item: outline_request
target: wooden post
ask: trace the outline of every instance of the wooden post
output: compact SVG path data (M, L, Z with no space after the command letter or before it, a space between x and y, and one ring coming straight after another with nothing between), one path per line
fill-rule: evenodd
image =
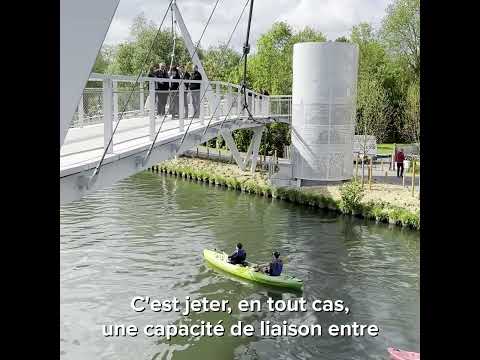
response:
M415 164L415 160L412 160L412 167L413 165L412 172L412 196L414 196L415 182L415 169L416 171Z
M395 165L395 158L396 148L396 144L394 143L392 155L392 170L394 171L396 170Z
M402 178L402 184L404 188L405 186L405 174L406 174L405 170L404 170Z
M199 154L199 150L197 145L196 151L196 155L198 159Z
M369 190L371 190L372 176L373 171L372 164L373 157L370 158L369 175Z
M207 159L209 159L209 151L208 142L207 145Z
M362 187L363 189L364 183L364 178L365 162L365 154L363 154L362 157L362 177L361 181Z
M383 172L383 158L381 158L381 172Z

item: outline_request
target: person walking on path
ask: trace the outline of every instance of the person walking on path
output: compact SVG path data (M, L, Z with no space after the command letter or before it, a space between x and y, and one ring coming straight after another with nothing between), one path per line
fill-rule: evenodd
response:
M200 115L200 84L198 83L191 83L190 86L194 115L193 116L198 118ZM202 80L202 76L198 70L198 66L196 65L195 64L193 73L191 77L191 80Z
M395 157L395 161L397 166L397 177L403 177L404 168L404 164L405 156L402 148L396 153Z

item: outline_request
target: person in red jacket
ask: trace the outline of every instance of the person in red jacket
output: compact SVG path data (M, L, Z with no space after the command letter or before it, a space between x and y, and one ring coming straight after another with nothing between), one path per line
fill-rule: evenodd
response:
M395 160L397 167L397 177L403 177L404 168L404 164L405 156L402 148L396 153Z

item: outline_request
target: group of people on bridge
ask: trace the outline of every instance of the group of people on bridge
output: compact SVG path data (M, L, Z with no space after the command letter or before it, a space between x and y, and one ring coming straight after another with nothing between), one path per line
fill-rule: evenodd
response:
M193 109L192 117L199 117L200 111L200 83L191 83L187 80L202 80L202 76L198 69L197 65L193 66L192 74L189 73L187 66L181 65L172 65L168 71L165 62L151 67L148 77L153 77L166 80L161 82L155 82L155 89L157 114L161 116L166 114L166 104L169 103L168 111L173 118L179 118L179 82L171 82L170 79L182 80L185 88L184 95L184 117L189 118L189 98L191 98L191 102Z
M184 85L184 99L183 103L184 109L184 118L189 118L189 104L192 104L193 112L192 117L197 118L200 116L200 83L193 83L188 80L202 80L202 75L198 70L198 66L194 65L190 73L190 66L180 65L172 65L168 71L165 62L151 66L148 76L165 80L155 82L155 99L157 115L161 116L166 114L166 105L169 104L168 109L168 113L174 118L179 118L179 82L173 82L169 80L181 80ZM259 94L262 99L261 95L270 96L269 92L265 89L260 89ZM252 108L252 95L249 91L248 96L248 107Z

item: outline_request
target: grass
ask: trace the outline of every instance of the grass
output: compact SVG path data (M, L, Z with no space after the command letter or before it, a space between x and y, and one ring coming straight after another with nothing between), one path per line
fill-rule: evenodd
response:
M394 147L394 144L392 143L390 144L377 144L377 153L380 155L391 155L393 151ZM406 146L409 144L396 144L397 146L397 148L402 146Z

